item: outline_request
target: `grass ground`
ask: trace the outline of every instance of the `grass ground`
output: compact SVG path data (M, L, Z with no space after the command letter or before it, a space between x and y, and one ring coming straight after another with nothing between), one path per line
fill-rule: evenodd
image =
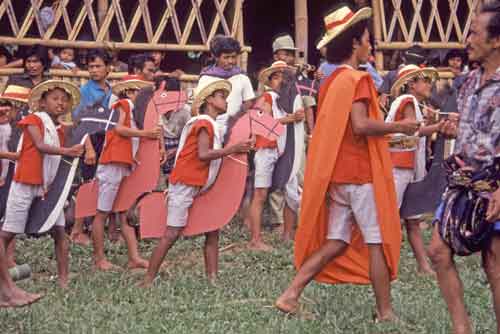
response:
M374 301L370 286L330 286L313 283L305 291L305 308L314 315L315 321L287 317L272 308L273 302L295 273L292 264L292 244L281 244L275 234L267 233L266 237L277 249L271 253L252 253L243 249L246 232L236 222L224 231L221 240L221 247L235 243L236 247L221 253L219 282L216 288L210 287L204 278L201 248L202 238L181 240L168 256L169 265L163 271L154 288L144 291L134 287L143 275L136 273L91 273L91 249L73 245L71 251L71 271L75 273L68 292L58 290L53 278L56 272L51 240L44 238L36 240L23 240L18 243L19 254L18 263L30 263L34 272L33 279L19 283L24 288L34 292L44 292L47 296L30 308L0 310L0 333L215 333L371 333L450 333L449 318L435 281L415 275L415 263L406 242L402 251L400 277L392 286L394 305L402 321L399 325L375 324L371 321ZM457 260L465 286L467 303L475 325L475 333L493 333L495 328L488 286L481 271L479 257L474 256ZM125 265L126 249L116 245L108 245L108 255L116 263ZM142 243L142 253L149 255L154 243Z

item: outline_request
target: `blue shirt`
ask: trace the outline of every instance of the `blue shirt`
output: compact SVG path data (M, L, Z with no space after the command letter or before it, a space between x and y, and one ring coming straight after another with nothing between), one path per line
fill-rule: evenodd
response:
M81 97L80 103L78 107L73 111L73 117L77 117L81 110L87 107L92 106L98 103L105 107L109 107L113 95L112 94L111 85L106 81L108 88L107 93L95 80L89 80L86 84L82 85L80 89Z
M365 70L369 73L372 78L377 89L382 85L383 79L374 67L368 61L368 63L360 65L360 69ZM324 74L324 78L322 79L321 83L323 83L325 79L326 79L341 65L325 62L320 66L319 71Z

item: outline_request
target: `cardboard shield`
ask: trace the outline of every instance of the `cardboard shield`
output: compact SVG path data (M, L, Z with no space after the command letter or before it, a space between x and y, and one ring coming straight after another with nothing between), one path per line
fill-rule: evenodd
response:
M217 230L229 223L238 210L244 193L248 167L247 154L234 154L223 158L215 183L205 192L196 197L189 211L188 223L183 232L183 236L193 236ZM231 145L248 138L252 134L257 134L270 139L276 139L284 132L284 127L276 120L258 110L250 110L238 119L235 124L230 130L228 141L226 145ZM139 203L140 211L140 228L141 238L158 238L163 235L166 227L167 212L165 195L161 193L153 193L145 196Z

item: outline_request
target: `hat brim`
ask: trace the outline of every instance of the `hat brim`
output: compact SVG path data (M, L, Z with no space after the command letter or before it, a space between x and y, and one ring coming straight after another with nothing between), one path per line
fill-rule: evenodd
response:
M39 84L32 89L28 100L28 104L32 112L39 111L39 102L43 94L46 92L56 88L63 89L71 98L71 103L69 112L71 112L79 105L81 96L79 88L74 84L68 81L58 80L48 80Z
M154 84L155 83L143 80L133 79L135 80L130 80L122 81L117 83L112 86L112 93L118 96L121 93L128 90L139 90L143 88L153 86Z
M397 79L394 83L391 89L391 96L395 96L399 95L401 88L409 81L418 76L422 74L427 77L431 77L435 81L439 76L438 70L432 67L425 67L427 68L417 69L408 73Z
M331 32L326 32L325 34L319 42L316 47L319 50L331 42L343 32L350 28L350 27L358 22L371 18L372 14L372 9L369 7L364 7L359 10L344 24L337 27Z
M25 99L18 98L12 97L0 96L0 102L9 102L16 105L27 105L28 103L29 102Z
M263 70L260 74L258 79L260 83L266 86L269 86L270 78L274 73L279 72L283 72L288 71L293 72L297 70L293 67L289 66L285 66L273 67L272 66Z
M211 96L214 92L219 91L224 91L226 94L226 96L229 95L232 89L232 86L230 82L226 80L218 80L208 85L198 92L197 93L192 104L191 115L195 116L199 115L199 110L202 104L203 104L207 97Z

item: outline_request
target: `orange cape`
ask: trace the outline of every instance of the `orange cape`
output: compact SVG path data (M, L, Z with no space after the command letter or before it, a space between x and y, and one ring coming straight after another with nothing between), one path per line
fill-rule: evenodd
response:
M371 96L368 117L382 121L382 115L379 110L376 91L368 73L347 69L338 69L324 84L320 91L319 100L318 118L308 153L305 175L300 219L295 242L295 264L298 268L316 251L325 243L328 229L328 214L327 195L330 182L347 125L357 84L365 75L371 81ZM379 226L381 230L384 254L389 268L391 281L397 278L401 241L401 228L392 173L392 167L386 139L382 137L368 137L368 144ZM368 249L356 224L354 224L351 243L344 254L336 258L325 266L315 279L320 282L333 284L338 283L370 284L369 271L369 256Z

